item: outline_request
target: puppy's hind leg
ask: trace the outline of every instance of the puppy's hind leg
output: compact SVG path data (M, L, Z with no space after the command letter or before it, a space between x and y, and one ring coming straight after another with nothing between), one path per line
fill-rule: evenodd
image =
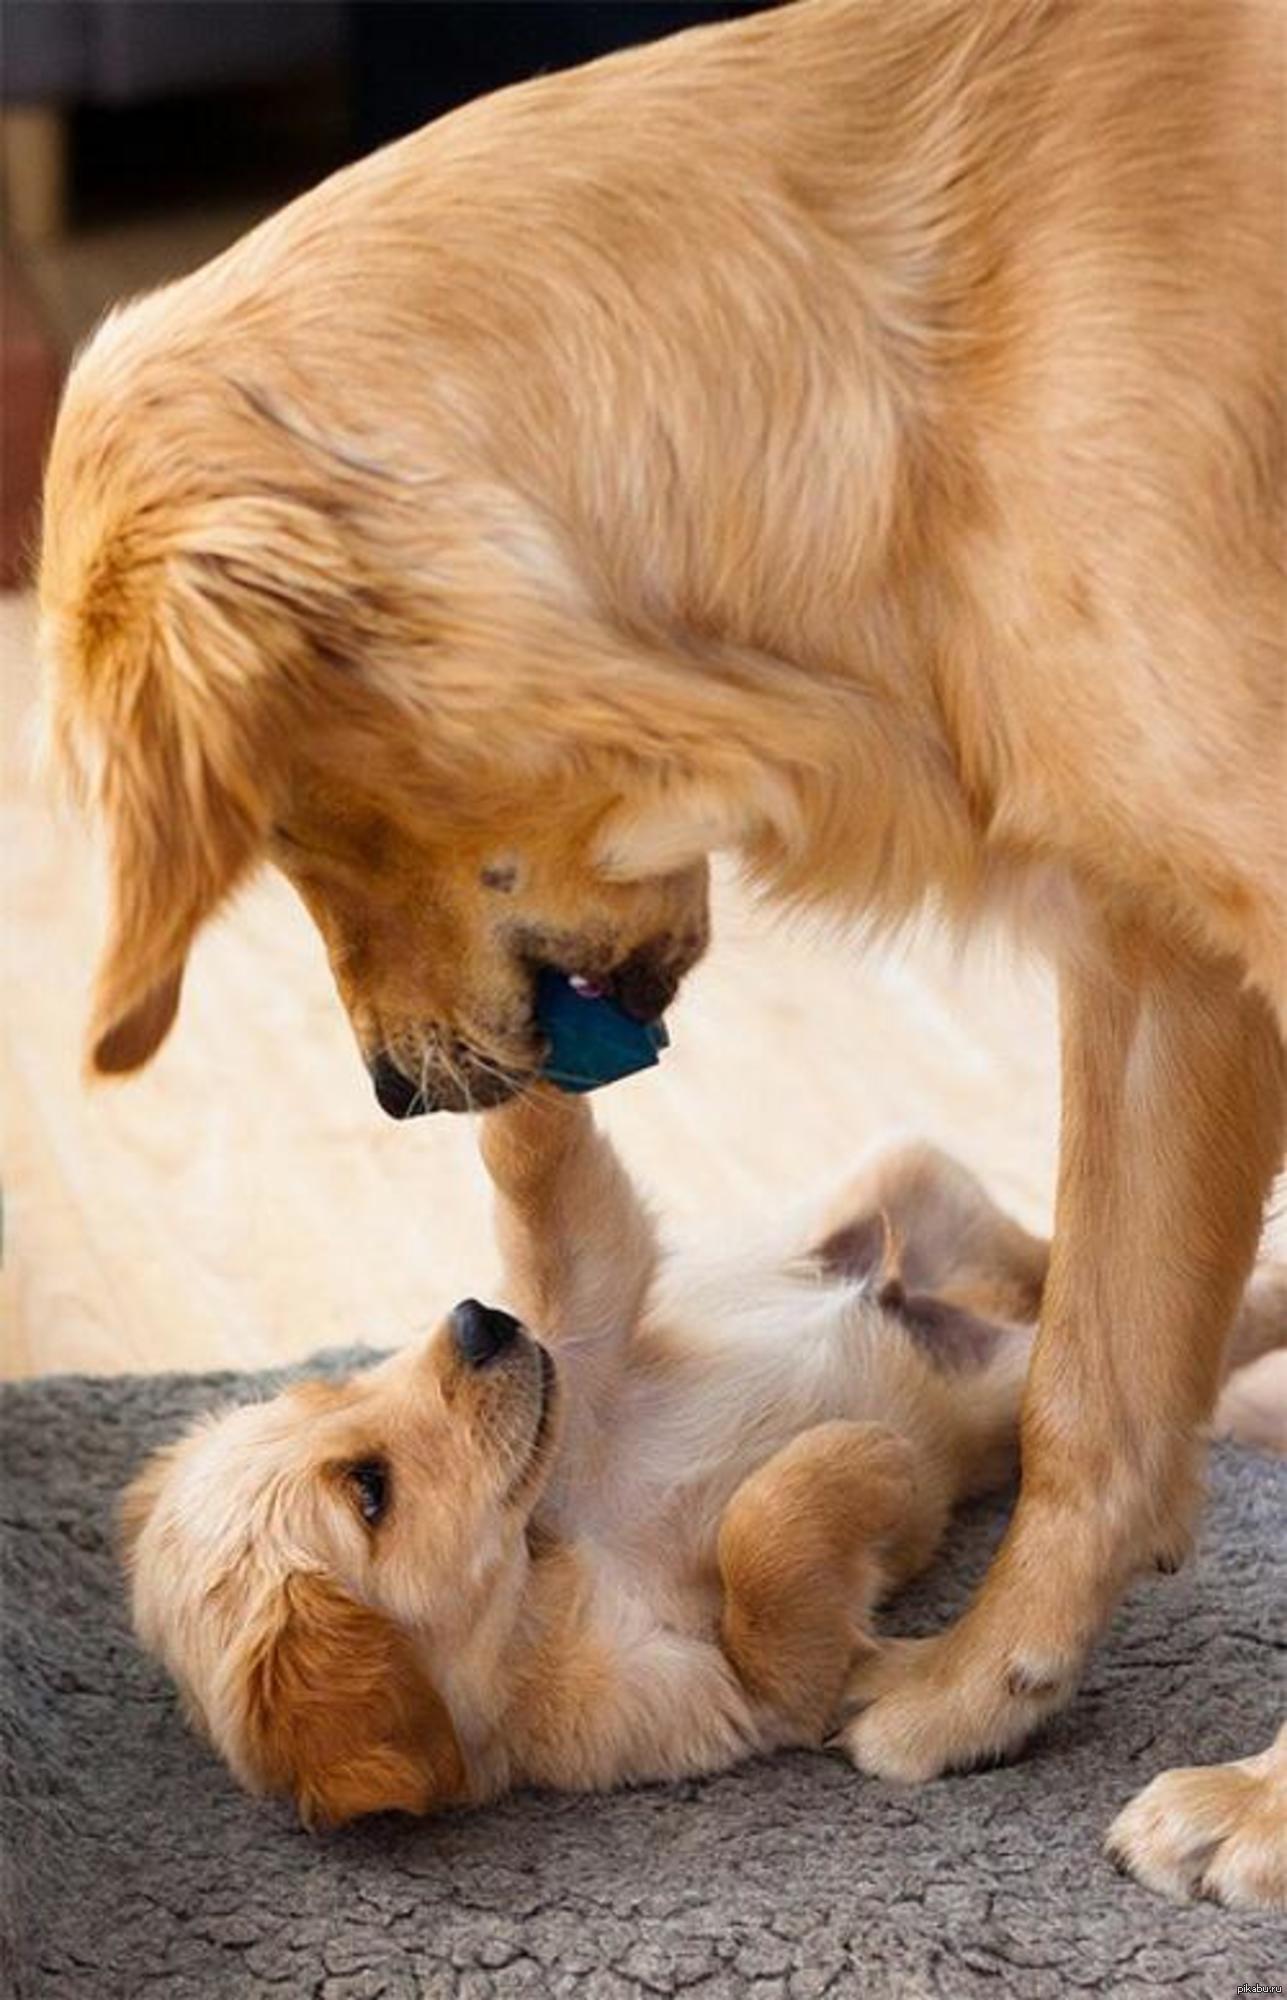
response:
M856 1172L832 1201L806 1255L830 1275L879 1283L894 1276L903 1295L930 1295L979 1316L1015 1323L1036 1322L1049 1264L1049 1244L1026 1230L995 1203L975 1175L948 1154L925 1142L910 1142L881 1151Z
M1213 1426L1214 1435L1287 1457L1287 1262L1265 1263L1253 1276L1225 1353L1229 1376L1218 1403Z
M1224 1356L1226 1371L1231 1372L1253 1362L1271 1352L1287 1347L1287 1262L1267 1260L1254 1271L1235 1317Z
M772 1712L777 1741L818 1742L835 1714L856 1653L872 1646L862 1627L893 1571L905 1571L910 1548L925 1561L942 1531L948 1507L931 1482L916 1479L916 1453L907 1440L877 1424L837 1421L817 1425L793 1439L740 1485L725 1510L718 1537L718 1560L724 1599L721 1629L722 1646L748 1693Z

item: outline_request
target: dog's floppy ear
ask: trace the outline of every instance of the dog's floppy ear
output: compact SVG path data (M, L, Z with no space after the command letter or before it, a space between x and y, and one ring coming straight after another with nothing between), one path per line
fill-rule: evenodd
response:
M281 1583L238 1660L242 1726L251 1769L260 1784L293 1796L303 1822L313 1827L339 1824L364 1814L393 1810L420 1814L463 1797L467 1772L447 1708L416 1664L408 1641L393 1623L319 1575L298 1572Z
M97 796L108 849L109 899L108 929L97 973L88 1040L88 1066L97 1074L125 1073L143 1065L163 1042L177 1011L186 959L193 937L255 860L268 830L265 816L248 783L236 787L217 766L207 745L176 706L159 673L152 673L133 699L131 725L118 731L105 755Z
M89 1039L89 1068L98 1074L133 1070L151 1058L174 1020L188 950L196 932L264 853L293 716L315 673L346 650L344 600L355 598L335 525L306 500L252 495L219 501L147 528L139 522L102 537L77 597L49 617L59 659L50 730L53 754L100 811L109 850L110 921L98 974Z

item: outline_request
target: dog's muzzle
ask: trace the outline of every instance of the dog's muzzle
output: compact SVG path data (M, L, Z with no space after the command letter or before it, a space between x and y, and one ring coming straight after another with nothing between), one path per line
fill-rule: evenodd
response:
M385 1113L400 1122L433 1111L473 1112L499 1106L535 1080L543 1052L535 1048L533 1066L511 1070L430 1022L425 1029L427 1058L412 1077L386 1048L365 1057L377 1099ZM705 942L705 931L679 938L664 936L640 946L615 965L599 966L590 952L579 965L574 942L562 939L561 946L534 932L516 932L510 943L529 963L533 987L531 1006L534 1012L536 981L545 966L591 980L597 990L612 998L626 1013L643 1022L656 1021L674 997L687 971L700 956Z
M453 1062L453 1073L427 1073L413 1080L383 1051L367 1061L378 1104L389 1116L400 1121L436 1111L468 1112L491 1108L508 1100L522 1087L525 1077L475 1065L466 1055Z

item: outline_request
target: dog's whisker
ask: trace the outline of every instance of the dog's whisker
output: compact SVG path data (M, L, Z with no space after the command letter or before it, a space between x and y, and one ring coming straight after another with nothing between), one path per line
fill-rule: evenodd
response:
M430 1051L428 1045L422 1044L419 1051L417 1087L422 1102L429 1103Z
M515 1073L479 1052L474 1055L474 1066L481 1075L494 1079L506 1087L511 1100L528 1100L534 1095L531 1080Z

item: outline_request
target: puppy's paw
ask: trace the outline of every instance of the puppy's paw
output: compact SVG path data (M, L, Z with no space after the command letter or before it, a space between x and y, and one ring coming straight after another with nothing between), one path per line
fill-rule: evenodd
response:
M858 1767L871 1775L898 1782L919 1783L951 1770L964 1770L1000 1761L1019 1748L1040 1719L1063 1703L1075 1682L1075 1671L1029 1661L998 1661L964 1643L965 1627L930 1640L884 1642L877 1653L858 1662L846 1689L847 1705L865 1709L846 1724L837 1741Z
M1220 1766L1181 1768L1163 1772L1129 1803L1110 1828L1105 1843L1111 1859L1146 1886L1173 1899L1208 1898L1233 1908L1287 1911L1287 1789L1282 1764L1271 1751L1258 1758Z
M886 1638L871 1643L856 1656L844 1690L843 1710L848 1719L856 1711L866 1709L911 1677L917 1660L933 1643L932 1639Z
M916 1727L915 1686L917 1663L931 1651L933 1640L890 1639L856 1658L846 1685L843 1707L849 1718L833 1739L833 1746L842 1750L861 1771L895 1782L916 1783L936 1775L942 1766L935 1761L932 1742L921 1738Z

